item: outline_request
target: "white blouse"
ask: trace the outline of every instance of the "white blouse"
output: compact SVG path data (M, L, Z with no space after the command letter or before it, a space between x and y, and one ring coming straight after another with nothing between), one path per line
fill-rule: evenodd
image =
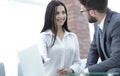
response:
M51 48L52 41L51 43L52 39L52 35L53 37L54 35L51 30L47 30L47 31L40 33L39 51L40 51L41 56L45 62L44 63L45 70L46 76L54 76L58 75L57 73L57 69L64 68L68 69L69 68L73 69L75 73L79 73L80 71L81 64L80 57L79 45L77 37L74 33L68 32L66 30L64 36L62 40L58 37L56 37L56 40L53 46Z

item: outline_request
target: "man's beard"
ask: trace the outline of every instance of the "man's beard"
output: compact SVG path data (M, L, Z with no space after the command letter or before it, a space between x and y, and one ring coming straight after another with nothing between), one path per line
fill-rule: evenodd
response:
M97 20L94 16L93 18L89 13L89 18L88 19L90 23L98 22L97 21Z

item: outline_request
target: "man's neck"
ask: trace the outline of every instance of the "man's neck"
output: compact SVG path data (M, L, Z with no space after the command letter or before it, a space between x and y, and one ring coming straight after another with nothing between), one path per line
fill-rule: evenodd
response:
M102 13L104 14L99 14L97 18L98 21L97 22L99 25L104 18L105 18L106 14L107 13Z

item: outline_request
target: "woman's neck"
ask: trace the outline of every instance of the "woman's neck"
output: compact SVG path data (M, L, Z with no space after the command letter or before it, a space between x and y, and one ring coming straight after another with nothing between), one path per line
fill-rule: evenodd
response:
M62 28L58 28L57 33L63 33L64 31Z
M64 31L61 27L61 29L58 29L57 34L58 37L62 40L64 35Z

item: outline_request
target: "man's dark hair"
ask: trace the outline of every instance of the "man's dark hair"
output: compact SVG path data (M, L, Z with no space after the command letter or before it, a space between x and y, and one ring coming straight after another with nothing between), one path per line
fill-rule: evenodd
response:
M93 9L94 9L101 13L106 12L108 1L109 0L79 0L81 4L85 6L88 10Z

